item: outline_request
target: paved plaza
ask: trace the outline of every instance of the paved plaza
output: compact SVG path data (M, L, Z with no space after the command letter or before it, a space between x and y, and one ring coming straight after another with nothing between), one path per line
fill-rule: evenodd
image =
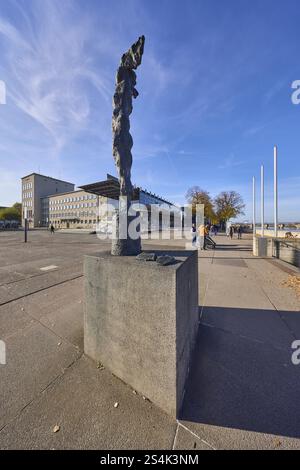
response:
M217 249L199 253L200 286L200 304L199 309L200 329L182 415L180 421L171 418L110 373L83 355L83 255L109 250L111 242L98 240L96 236L88 233L68 233L58 232L52 235L46 230L29 231L28 244L23 244L23 232L0 232L0 339L6 342L7 364L0 366L0 448L51 449L275 449L300 448L300 408L298 403L300 388L300 367L291 364L292 342L300 337L300 300L295 291L283 284L290 274L299 274L296 268L273 260L254 258L251 251L251 238L231 241L221 235L216 237ZM185 244L179 240L144 241L145 250L151 247L179 251ZM53 432L54 426L59 426L59 432Z

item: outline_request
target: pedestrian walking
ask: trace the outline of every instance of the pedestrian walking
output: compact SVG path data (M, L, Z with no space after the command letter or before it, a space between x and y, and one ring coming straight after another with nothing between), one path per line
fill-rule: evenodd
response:
M231 239L233 239L234 229L232 225L231 224L229 231L230 240Z
M196 246L197 240L197 235L196 224L192 224L192 230L191 228L192 238L192 246Z
M201 224L198 229L199 237L199 244L200 250L204 250L206 249L205 242L205 226L202 224Z
M55 230L53 224L51 224L50 230L51 234L54 234Z

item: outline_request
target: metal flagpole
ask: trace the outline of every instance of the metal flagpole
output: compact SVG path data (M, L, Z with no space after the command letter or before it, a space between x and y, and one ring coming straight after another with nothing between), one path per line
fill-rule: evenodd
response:
M255 237L256 233L256 184L255 177L253 177L253 237Z
M275 146L274 149L274 233L275 239L278 235L278 175L277 164L278 166L277 159L277 146Z
M264 167L262 164L261 169L261 236L264 237Z

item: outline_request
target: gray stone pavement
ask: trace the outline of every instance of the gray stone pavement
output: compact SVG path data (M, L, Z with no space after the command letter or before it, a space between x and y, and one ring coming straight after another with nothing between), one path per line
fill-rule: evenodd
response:
M48 231L31 231L29 235L29 243L24 245L21 232L0 233L0 339L5 341L7 349L7 365L0 365L0 448L51 449L81 448L112 449L271 449L300 448L300 408L297 401L300 389L300 367L291 364L291 341L300 338L300 301L294 291L282 285L288 276L285 265L267 260L253 258L251 251L251 240L231 241L221 235L216 238L218 250L201 252L199 261L200 277L200 330L192 369L185 398L185 404L180 421L175 421L114 376L107 370L103 370L83 355L83 310L82 263L83 255L109 249L109 243L98 240L95 235L83 234L56 233L53 237ZM164 241L144 241L144 247L158 246L176 250L183 246L179 240ZM59 433L52 432L55 425L60 425Z

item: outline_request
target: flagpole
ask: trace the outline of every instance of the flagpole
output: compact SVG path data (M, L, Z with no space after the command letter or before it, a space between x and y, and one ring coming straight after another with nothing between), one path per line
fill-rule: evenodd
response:
M277 157L278 151L277 146L274 146L274 237L277 238L278 234L278 164Z

